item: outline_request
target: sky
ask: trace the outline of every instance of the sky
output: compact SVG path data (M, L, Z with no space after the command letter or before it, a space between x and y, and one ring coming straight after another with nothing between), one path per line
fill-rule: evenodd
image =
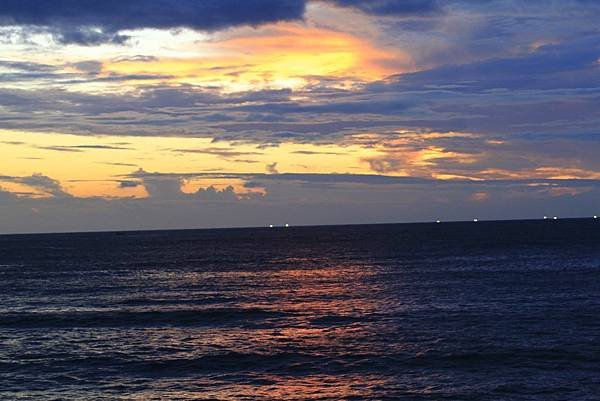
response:
M589 217L600 213L600 1L582 0L123 0L1 0L0 13L0 233L299 225L536 218L546 216Z

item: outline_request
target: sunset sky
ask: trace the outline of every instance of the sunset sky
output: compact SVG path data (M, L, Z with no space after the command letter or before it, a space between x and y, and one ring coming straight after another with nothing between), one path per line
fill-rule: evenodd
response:
M592 216L600 212L600 2L589 0L364 0L97 0L1 0L0 11L0 233L134 229L399 222L418 221Z

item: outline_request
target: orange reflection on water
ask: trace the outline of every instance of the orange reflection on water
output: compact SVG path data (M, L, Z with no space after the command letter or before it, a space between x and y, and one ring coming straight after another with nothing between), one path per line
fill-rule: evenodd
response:
M396 352L401 345L377 344L371 340L376 334L371 317L385 312L387 307L376 277L380 272L376 266L345 264L326 258L295 257L272 260L273 266L255 271L224 271L193 274L187 279L205 292L207 283L219 283L219 296L228 299L235 292L234 300L210 305L206 309L235 308L248 311L248 321L243 318L230 325L186 328L167 328L147 339L147 344L158 349L171 349L167 359L161 361L162 366L172 367L172 371L152 384L152 390L135 395L130 399L202 399L225 400L241 399L256 400L310 400L373 399L385 392L390 376L374 374L369 368L372 356ZM264 315L254 316L252 311L265 311Z
M190 388L190 390L174 391L160 391L144 392L132 395L131 400L171 399L184 400L236 400L240 399L251 400L296 400L300 401L315 400L377 399L377 395L381 395L388 382L384 379L373 375L365 376L353 374L354 375L310 375L298 377L294 376L266 375L249 378L249 382L231 383L224 381L201 379L179 382L178 386Z

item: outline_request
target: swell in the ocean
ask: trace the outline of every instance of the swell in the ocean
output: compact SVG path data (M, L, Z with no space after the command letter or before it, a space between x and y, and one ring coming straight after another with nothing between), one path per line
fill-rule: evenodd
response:
M0 399L13 400L173 400L596 400L600 384L600 224L590 220L539 221L328 227L11 236L0 236Z

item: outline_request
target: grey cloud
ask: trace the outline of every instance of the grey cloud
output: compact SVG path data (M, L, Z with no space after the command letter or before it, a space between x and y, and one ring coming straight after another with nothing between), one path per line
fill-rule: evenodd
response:
M57 145L55 146L34 146L35 148L53 151L62 152L82 152L86 150L132 150L132 148L119 146L105 145Z
M0 176L0 181L6 181L25 185L36 189L54 198L69 198L72 196L65 192L60 183L60 182L44 175L40 174L32 174L34 175L22 177L4 176Z
M435 165L447 172L472 172L477 168L493 167L524 169L548 164L556 166L571 165L598 171L593 152L597 149L600 102L599 35L593 13L593 3L563 2L530 2L520 5L518 14L510 1L478 2L454 1L443 6L448 23L478 15L481 26L467 26L452 33L470 55L446 56L442 63L433 63L424 71L392 77L350 90L338 89L336 80L322 78L317 84L305 89L268 90L233 94L219 93L219 88L202 88L183 85L174 87L144 85L134 94L83 94L70 87L86 79L85 74L62 80L64 87L32 90L0 89L1 122L3 128L86 135L91 134L185 136L268 146L289 142L298 143L376 146L384 142L391 131L467 131L481 135L481 140L468 142L464 137L424 141L424 145L437 144L450 151L466 152L478 157L477 162L467 166L449 158L436 160ZM418 14L410 15L411 2L405 3L385 1L371 2L339 1L346 5L379 15L375 8L406 7L407 15L384 22L391 27L390 41L403 33L392 30L395 22L413 20ZM374 171L395 171L403 166L402 159L387 153L388 158L375 161ZM539 37L528 33L545 33L539 26L548 26L552 31L547 44L531 48L526 46ZM25 64L18 67L24 72L51 74L45 67ZM488 144L485 139L499 138L515 145L499 147ZM369 132L371 143L356 140L354 133ZM577 18L577 26L561 16L561 10ZM502 48L496 47L496 32L507 42ZM101 77L107 80L131 79L135 77ZM28 77L39 87L42 78ZM483 47L494 51L469 53ZM431 40L431 27L422 37ZM244 160L243 155L220 154ZM584 137L588 146L576 145ZM308 102L296 102L295 98L306 98ZM566 28L575 29L567 35Z
M443 2L436 0L370 0L366 1L362 0L330 0L330 2L340 6L355 8L364 12L371 14L390 16L390 15L399 16L404 16L417 15L421 16L441 12Z
M309 183L336 184L359 184L383 186L406 185L424 185L439 186L444 185L455 186L459 185L473 187L489 185L512 186L526 186L530 184L565 185L590 185L595 186L600 185L600 179L547 179L543 178L517 179L460 180L443 180L419 177L385 175L375 174L350 174L322 173L281 173L277 174L261 173L202 172L178 173L150 172L141 169L122 176L130 179L151 180L171 180L180 181L193 178L222 179L239 179L253 183L249 187L263 186L270 182Z
M298 151L293 151L292 153L296 154L307 155L339 155L343 153L338 152L318 151L300 150Z
M200 188L196 193L196 197L200 200L204 201L231 202L239 201L238 197L234 191L233 187L229 186L221 190L217 189L214 186L210 186L206 188Z
M158 57L150 55L137 55L133 56L124 56L113 59L112 62L116 63L129 62L151 62L159 60Z
M0 5L0 25L11 26L17 25L26 26L47 27L61 42L94 45L105 42L124 43L128 38L118 32L123 30L145 28L168 29L186 27L201 30L216 30L238 25L257 25L265 23L302 18L305 5L303 0L270 0L250 1L222 0L214 1L174 0L168 1L160 0L140 1L142 0L122 1L108 0L101 3L83 2L76 0L57 0L51 3L32 0L4 0Z
M265 167L267 171L271 174L279 174L279 172L277 169L277 162L272 162L274 163L268 164Z
M119 181L119 188L123 188L121 189L128 188L135 188L143 184L141 183L143 182L131 180L121 180L123 181Z
M7 60L0 60L0 67L2 67L19 71L38 73L45 73L57 71L57 67L52 65L42 63L38 63L29 61Z
M86 60L88 61L83 61L75 63L72 64L72 66L80 71L85 73L94 75L100 73L102 69L103 63L95 60Z
M171 149L172 152L181 153L186 153L201 154L212 155L220 157L226 159L238 157L243 156L249 156L262 155L262 152L248 152L236 151L231 149L225 148L209 147L211 148L187 149Z
M31 199L0 191L0 214L2 218L1 232L33 232L98 230L259 226L288 223L292 225L391 222L469 220L476 216L481 219L516 218L540 218L544 215L557 215L561 217L590 216L597 214L600 180L490 180L482 182L468 181L444 181L396 177L341 175L268 175L230 175L238 178L257 179L261 186L266 185L267 195L235 200L231 190L206 189L195 194L181 194L179 179L191 178L192 174L164 174L139 171L132 175L142 177L146 186L151 181L171 181L171 185L163 186L162 193L153 192L148 199L55 198ZM476 201L472 196L477 193L485 193L485 201Z
M26 143L27 142L19 141L2 141L1 143L8 145L18 146L21 145L25 145Z
M135 167L137 166L136 164L117 162L101 162L101 164L108 165L124 167Z

